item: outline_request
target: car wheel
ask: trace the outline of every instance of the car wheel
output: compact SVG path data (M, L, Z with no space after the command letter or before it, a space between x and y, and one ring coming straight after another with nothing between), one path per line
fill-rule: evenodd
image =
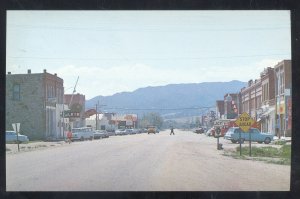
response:
M91 135L90 138L91 142L93 139L93 137Z
M234 140L231 140L232 143L236 143L238 141Z
M264 142L265 144L269 144L271 141L272 140L268 137L267 137Z
M239 143L243 144L244 143L244 139L242 137L240 140L239 138Z
M82 137L79 139L82 141L84 141L84 138Z

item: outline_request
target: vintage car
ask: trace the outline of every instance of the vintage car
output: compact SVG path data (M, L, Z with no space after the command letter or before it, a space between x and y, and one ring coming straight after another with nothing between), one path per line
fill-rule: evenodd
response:
M108 131L102 130L95 130L93 134L93 138L96 139L108 138L109 136L110 135L106 132Z
M115 135L127 135L127 133L125 129L119 129L115 130Z
M72 141L77 140L83 141L84 140L92 140L94 136L93 133L94 133L92 129L92 127L82 127L80 128L73 128L72 131Z
M25 135L18 134L18 137L17 134L15 131L6 131L6 143L24 143L29 142L29 140L27 136Z
M148 126L147 128L147 132L148 134L153 133L154 134L159 133L159 131L156 126Z
M274 135L270 133L264 133L260 132L257 128L250 128L248 132L244 132L238 127L232 127L231 129L230 127L224 137L224 139L231 140L232 143L244 143L244 141L249 141L251 136L251 141L254 142L269 144L273 139ZM240 136L241 134L241 138ZM250 134L252 135L249 135Z

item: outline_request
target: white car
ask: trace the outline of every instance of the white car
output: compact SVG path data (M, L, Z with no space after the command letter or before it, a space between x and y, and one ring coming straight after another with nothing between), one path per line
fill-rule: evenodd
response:
M115 131L115 135L126 135L126 130L124 129L118 129Z
M94 134L93 129L92 131L92 127L83 127L79 128L73 128L72 131L72 138L70 139L75 140L81 140L79 141L88 140L93 140Z

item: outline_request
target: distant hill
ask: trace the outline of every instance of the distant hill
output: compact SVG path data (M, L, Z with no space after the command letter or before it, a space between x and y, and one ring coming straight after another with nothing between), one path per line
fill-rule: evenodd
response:
M159 112L165 118L173 118L185 116L192 116L201 114L204 110L199 107L210 107L215 106L217 100L222 100L226 93L235 93L245 86L247 82L243 82L234 80L229 82L208 82L200 83L178 84L172 84L164 86L160 86L140 88L132 92L127 92L117 93L111 96L98 96L86 101L86 110L96 106L97 101L98 102L107 106L100 107L102 111L122 113L135 113L140 115L146 112Z

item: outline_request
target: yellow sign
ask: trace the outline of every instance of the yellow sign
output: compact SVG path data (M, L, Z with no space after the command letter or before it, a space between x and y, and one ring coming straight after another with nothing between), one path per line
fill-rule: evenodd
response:
M239 118L235 121L236 125L240 127L243 130L241 131L248 132L251 127L255 122L246 112L245 112L241 114Z

